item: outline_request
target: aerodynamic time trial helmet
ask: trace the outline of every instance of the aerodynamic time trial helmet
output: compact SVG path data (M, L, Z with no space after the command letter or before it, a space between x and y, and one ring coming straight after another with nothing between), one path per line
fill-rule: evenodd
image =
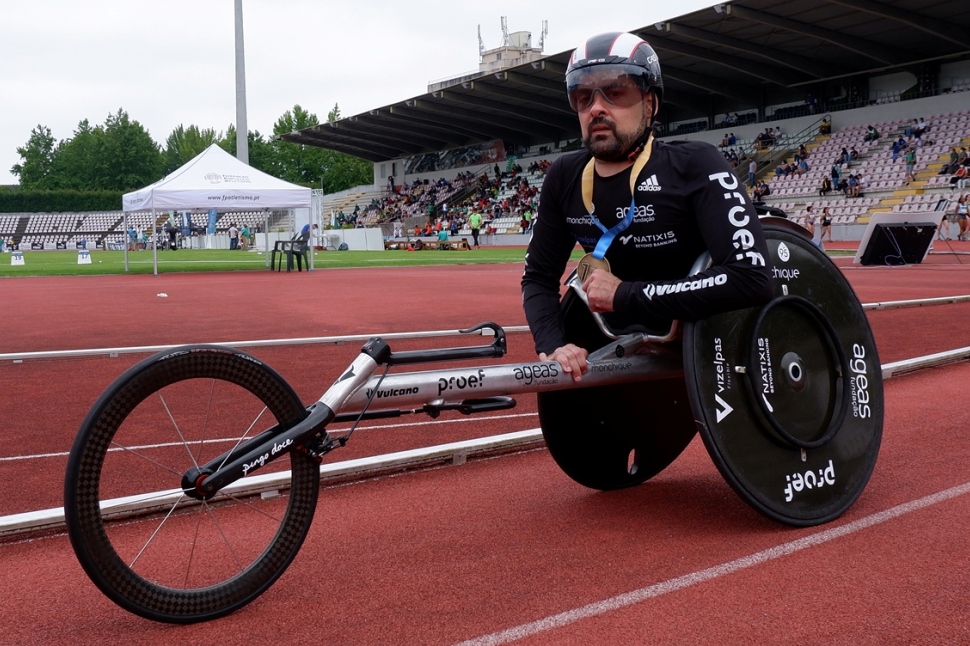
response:
M610 79L627 79L644 92L652 92L655 96L655 114L659 111L663 96L663 82L657 54L647 42L634 34L621 32L610 32L591 37L575 50L570 58L565 76L567 96L574 110L586 109L592 101L597 87L601 87ZM604 91L604 96L613 103L613 98ZM624 100L623 94L617 94L616 99ZM636 100L642 99L642 95L637 94Z

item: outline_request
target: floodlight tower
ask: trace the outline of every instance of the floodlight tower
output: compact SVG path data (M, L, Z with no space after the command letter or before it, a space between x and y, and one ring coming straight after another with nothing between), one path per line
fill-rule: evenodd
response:
M235 6L235 62L236 84L236 117L237 147L236 156L241 161L248 164L248 132L246 102L245 71L244 41L243 32L242 0L234 0Z

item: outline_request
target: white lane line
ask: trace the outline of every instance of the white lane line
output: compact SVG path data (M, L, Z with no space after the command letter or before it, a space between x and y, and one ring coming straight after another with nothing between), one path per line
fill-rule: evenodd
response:
M829 529L732 561L646 587L538 620L462 642L457 646L490 646L504 644L561 627L585 619L601 615L701 583L712 580L816 546L965 494L970 493L970 482L879 512L839 527Z
M451 424L531 417L537 417L537 412L512 414L463 418L392 424L368 425L362 425L357 428L356 433L373 430L405 428L417 426L424 427L445 424ZM67 457L69 452L59 452L14 456L0 457L0 463L27 460ZM181 446L181 443L172 442L149 445L127 447L123 449L109 449L109 452L133 449L141 450L153 448L164 448L174 446ZM344 432L350 429L342 426L350 426L349 422L327 428L339 432ZM208 443L227 442L236 442L238 439L225 438L208 440Z

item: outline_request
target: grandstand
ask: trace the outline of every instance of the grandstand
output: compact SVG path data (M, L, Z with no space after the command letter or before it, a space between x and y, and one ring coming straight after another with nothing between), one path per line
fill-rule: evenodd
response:
M65 213L20 213L0 214L0 236L5 242L23 249L73 249L118 248L126 242L125 214L120 210L107 212ZM267 214L263 211L221 212L216 223L216 235L226 235L231 223L244 224L253 230L261 230ZM133 212L127 214L127 224L130 229L151 235L153 221L152 212ZM292 214L286 211L271 212L270 229L292 230ZM170 222L181 231L181 220L173 211L155 215L154 222L155 228L160 231ZM192 227L196 232L205 230L208 223L208 214L203 212L189 214Z

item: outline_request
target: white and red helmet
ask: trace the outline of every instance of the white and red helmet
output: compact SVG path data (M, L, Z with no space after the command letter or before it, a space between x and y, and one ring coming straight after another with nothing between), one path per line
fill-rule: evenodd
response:
M591 37L573 52L568 65L565 76L567 95L576 87L584 84L590 72L605 72L632 78L644 91L653 92L656 97L656 111L659 111L663 96L663 83L658 56L647 42L634 34L621 32L610 32Z

